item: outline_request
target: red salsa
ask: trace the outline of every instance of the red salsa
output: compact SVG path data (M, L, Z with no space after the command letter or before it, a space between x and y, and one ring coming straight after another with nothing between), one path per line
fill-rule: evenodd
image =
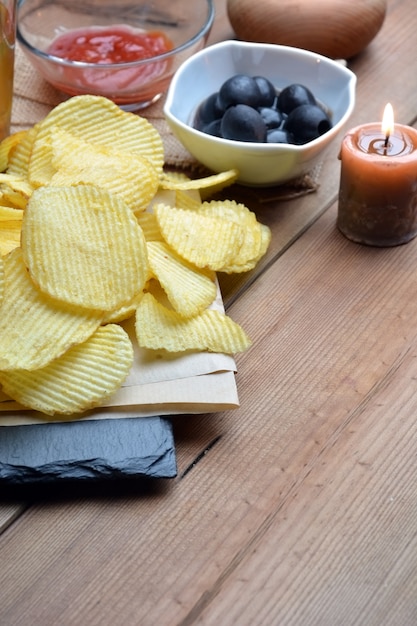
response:
M54 83L57 88L72 95L87 93L105 95L121 105L142 101L151 100L165 89L170 79L172 63L172 58L157 59L153 62L130 66L124 66L119 64L151 59L172 50L174 46L170 39L161 31L150 31L135 29L122 25L115 25L107 27L94 27L72 30L58 36L49 46L48 53L69 61L84 62L90 64L86 67L62 65L58 68Z
M108 64L132 62L153 57L168 52L173 49L173 44L163 32L157 31L136 30L122 25L106 27L94 27L72 30L57 37L48 48L49 53L64 59L91 63Z

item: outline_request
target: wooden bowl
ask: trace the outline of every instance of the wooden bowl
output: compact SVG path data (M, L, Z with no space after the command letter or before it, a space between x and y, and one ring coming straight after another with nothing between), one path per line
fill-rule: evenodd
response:
M364 2L349 0L264 0L227 0L227 9L230 22L238 38L243 41L278 44L303 48L336 59L347 59L359 53L368 45L381 29L386 14L387 0L368 0Z

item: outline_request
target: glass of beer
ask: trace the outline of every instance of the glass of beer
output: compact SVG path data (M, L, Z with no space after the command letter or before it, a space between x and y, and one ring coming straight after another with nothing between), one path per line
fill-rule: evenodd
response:
M16 26L16 0L0 0L0 140L4 139L9 133L11 116L13 89L14 61L14 57Z

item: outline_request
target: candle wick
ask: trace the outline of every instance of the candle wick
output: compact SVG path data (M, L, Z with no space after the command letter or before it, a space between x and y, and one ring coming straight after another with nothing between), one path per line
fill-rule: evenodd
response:
M386 156L388 147L390 136L390 135L388 132L385 137L384 146L384 153Z

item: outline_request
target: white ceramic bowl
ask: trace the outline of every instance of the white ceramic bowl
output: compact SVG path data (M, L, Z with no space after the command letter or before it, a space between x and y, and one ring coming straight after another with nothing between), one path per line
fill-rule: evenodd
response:
M182 64L175 74L168 90L164 111L166 119L174 134L194 157L207 168L215 172L236 168L239 172L239 183L252 186L269 186L278 185L298 177L310 171L319 158L321 153L338 134L352 113L355 102L356 76L342 64L320 55L301 49L284 46L234 41L226 41L208 47L192 56ZM261 75L269 79L279 91L292 83L301 83L310 89L318 100L331 111L332 128L320 137L302 145L243 142L223 139L196 130L192 126L196 110L203 100L218 90L225 80L238 73L256 76Z

